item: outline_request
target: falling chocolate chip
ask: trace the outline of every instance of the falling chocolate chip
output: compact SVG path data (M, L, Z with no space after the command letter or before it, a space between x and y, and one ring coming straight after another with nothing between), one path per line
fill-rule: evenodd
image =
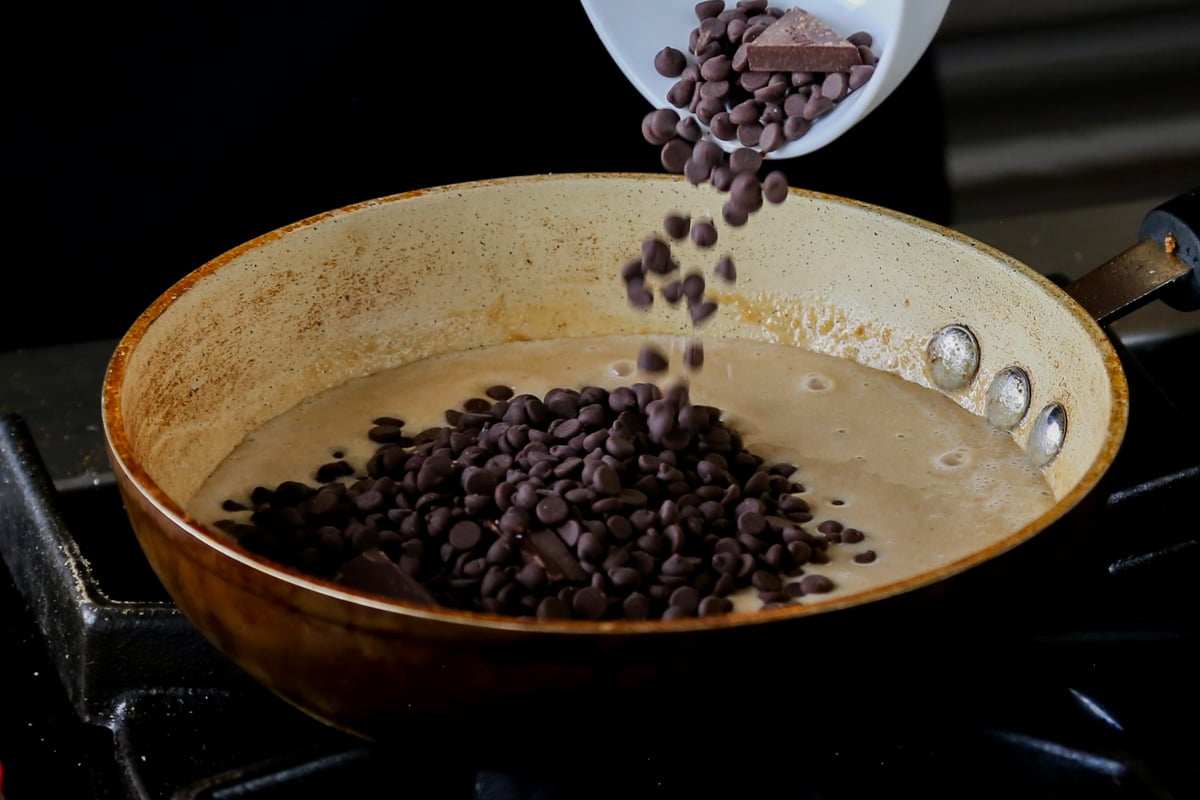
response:
M669 367L669 359L660 349L651 344L647 343L642 346L639 352L637 363L639 368L647 372L656 373L666 372Z

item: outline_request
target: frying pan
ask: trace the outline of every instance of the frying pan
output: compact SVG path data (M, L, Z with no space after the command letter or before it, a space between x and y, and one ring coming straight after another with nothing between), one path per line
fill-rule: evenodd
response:
M611 713L614 708L687 707L710 723L738 703L712 701L715 685L757 690L766 676L778 681L784 656L856 669L909 642L943 640L965 623L986 628L989 617L973 613L1012 601L980 589L980 574L1022 575L1055 559L1053 524L1086 499L1116 455L1127 427L1127 383L1111 343L1099 323L1158 296L1181 308L1197 306L1197 238L1180 217L1197 214L1195 190L1147 215L1138 243L1104 268L1118 275L1079 281L1080 303L1038 273L989 246L928 222L852 200L793 189L784 204L764 206L743 228L720 228L721 246L738 257L739 275L703 335L771 341L857 361L947 394L973 414L994 414L992 384L1016 367L1028 378L1028 408L1010 430L1042 468L1056 499L1052 508L1016 530L1000 530L975 553L881 588L765 611L689 620L542 622L412 605L372 596L278 566L206 530L185 512L185 501L246 433L310 395L354 378L442 352L518 340L623 333L687 334L687 322L628 306L619 267L671 209L720 219L717 191L668 175L568 174L507 178L431 188L342 207L271 232L221 255L184 277L141 315L118 344L103 382L102 415L108 450L132 527L153 569L183 612L216 647L275 693L315 718L363 738L385 741L492 719L504 730ZM911 654L872 674L874 696L931 668ZM949 331L966 335L978 363L968 368L941 351ZM1122 287L1150 274L1131 295Z

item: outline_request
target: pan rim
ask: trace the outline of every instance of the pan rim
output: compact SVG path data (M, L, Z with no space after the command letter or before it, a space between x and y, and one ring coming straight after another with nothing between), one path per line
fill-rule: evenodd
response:
M364 593L274 563L208 531L163 490L135 457L125 429L121 393L129 358L147 331L173 302L205 278L244 253L303 227L361 209L437 193L534 181L627 180L683 181L682 176L627 172L577 172L493 178L429 187L362 201L312 215L256 237L217 256L178 280L137 318L118 343L105 372L101 398L102 425L108 453L121 482L128 482L177 528L211 550L273 580L335 601L385 613L381 620L394 616L425 622L524 635L631 635L692 633L814 617L868 605L930 586L990 561L1039 535L1078 505L1099 484L1124 440L1128 418L1128 384L1117 353L1098 323L1056 284L1012 256L951 228L901 212L846 197L794 187L788 193L827 203L846 205L911 224L974 249L1022 274L1060 305L1067 307L1102 355L1112 396L1108 435L1102 449L1078 481L1045 512L1003 538L964 557L899 581L829 599L711 617L666 620L586 620L542 621L481 612L424 606ZM269 591L266 581L257 590Z

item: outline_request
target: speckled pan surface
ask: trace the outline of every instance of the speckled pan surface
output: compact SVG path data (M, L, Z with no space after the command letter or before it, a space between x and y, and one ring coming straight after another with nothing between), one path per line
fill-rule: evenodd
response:
M114 354L104 385L103 418L114 468L136 533L152 565L182 609L215 644L274 691L320 719L366 736L384 736L398 718L459 719L489 708L572 696L585 683L634 692L707 662L731 645L812 629L827 612L868 605L937 584L1025 543L1078 503L1106 471L1124 435L1127 395L1120 364L1100 329L1050 282L1005 255L950 231L876 207L795 190L784 204L765 207L742 228L720 227L719 250L738 255L738 285L720 294L721 309L704 334L776 341L857 360L929 386L924 349L946 324L966 324L980 342L979 378L952 396L962 405L981 414L991 376L1015 365L1031 377L1031 410L1013 430L1024 443L1038 409L1056 401L1068 410L1066 446L1045 472L1059 500L1053 511L1020 530L996 532L995 542L975 557L877 592L758 614L665 623L538 623L413 607L369 597L275 567L203 532L184 514L181 503L250 429L328 386L435 353L508 341L625 332L687 332L684 315L630 309L619 276L620 267L671 210L720 219L720 194L671 176L594 174L521 177L428 189L335 210L265 235L214 259L185 277L136 320ZM686 245L676 250L683 265L707 270L715 254Z

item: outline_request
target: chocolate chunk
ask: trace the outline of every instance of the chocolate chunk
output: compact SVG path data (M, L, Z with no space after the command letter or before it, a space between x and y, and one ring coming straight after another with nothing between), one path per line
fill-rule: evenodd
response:
M843 72L862 63L859 47L838 34L824 22L799 8L792 8L772 24L752 42L746 45L749 70L771 72Z
M574 582L585 582L589 580L589 576L555 531L546 529L530 530L520 541L522 558L539 564L546 572L548 578L553 582L565 581Z
M372 547L343 564L335 579L337 583L365 592L424 605L438 605L434 596L426 587L405 572L380 549Z

